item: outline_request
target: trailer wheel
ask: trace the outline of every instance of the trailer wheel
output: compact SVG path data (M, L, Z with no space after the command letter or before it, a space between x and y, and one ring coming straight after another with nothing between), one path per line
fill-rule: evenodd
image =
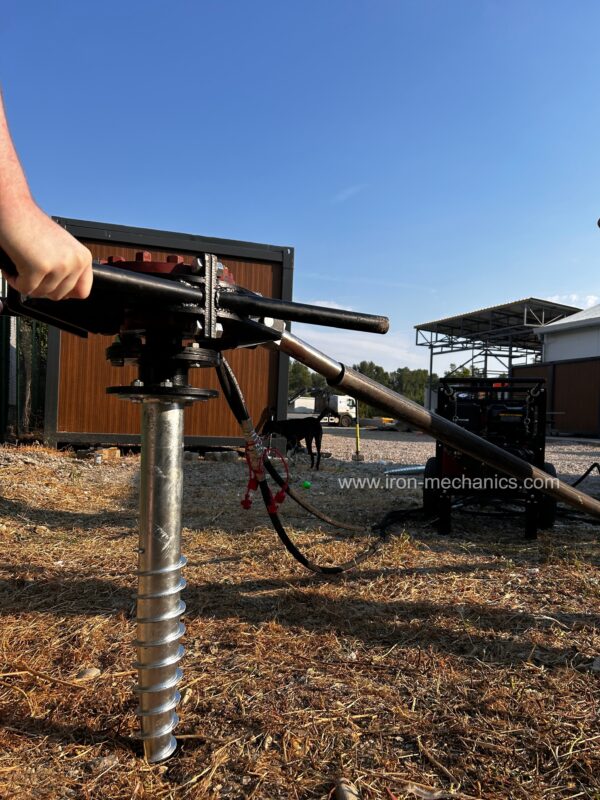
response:
M346 414L345 414L340 417L340 420L339 425L342 427L347 428L351 426L353 421L351 416Z
M545 494L541 494L539 501L538 519L540 528L545 529L553 528L556 518L557 502L555 498ZM555 466L547 461L544 465L544 471L555 478L557 474Z
M441 494L439 489L434 486L428 486L428 479L433 479L438 477L437 461L436 457L430 457L426 463L424 473L423 496L423 508L426 515L433 516L439 512Z

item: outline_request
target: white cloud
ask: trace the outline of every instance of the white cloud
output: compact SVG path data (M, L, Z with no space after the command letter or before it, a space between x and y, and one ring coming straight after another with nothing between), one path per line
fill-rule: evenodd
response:
M553 295L546 298L550 301L566 305L574 306L579 308L586 309L598 304L600 301L600 296L590 293L578 293L574 293L559 295Z
M365 188L365 184L356 184L347 187L335 194L331 200L332 204L337 204L345 202L360 192Z
M350 306L344 305L344 306L333 300L310 300L307 304L311 305L327 308L349 310L347 311L351 311L354 309Z
M413 368L428 368L428 350L416 346L406 334L394 332L383 335L327 328L299 323L292 325L292 333L331 357L349 366L364 360L373 361L389 371L405 366Z

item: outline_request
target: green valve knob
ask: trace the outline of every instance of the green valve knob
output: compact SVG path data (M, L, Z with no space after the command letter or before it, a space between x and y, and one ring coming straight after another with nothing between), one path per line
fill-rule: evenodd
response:
M306 489L307 489L311 488L311 484L312 485L310 481L305 481L302 483L302 487Z

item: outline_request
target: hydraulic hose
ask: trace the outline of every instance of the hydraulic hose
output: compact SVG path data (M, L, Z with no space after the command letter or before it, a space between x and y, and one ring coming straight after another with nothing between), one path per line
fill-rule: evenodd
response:
M291 540L285 530L277 513L269 511L268 507L272 499L271 493L266 480L259 481L259 487L271 521L280 539L289 553L309 571L319 574L339 574L347 571L357 566L376 553L387 539L387 534L382 531L378 538L366 549L354 558L336 566L320 565L308 559L296 546Z
M364 526L358 526L336 520L324 513L309 502L285 482L283 478L269 459L265 460L265 468L273 479L286 493L290 497L299 505L314 516L335 527L355 532L360 532L364 530Z
M600 463L594 461L588 468L580 477L571 484L571 486L576 487L582 482L596 469L600 474Z
M317 564L306 557L294 544L287 533L276 510L273 510L273 498L264 473L265 468L282 489L285 483L273 465L268 460L262 459L262 450L259 455L261 476L258 485L269 516L275 530L287 551L308 570L318 574L339 574L359 565L378 551L387 538L387 532L378 526L374 530L379 537L367 548L353 558L341 564L333 566ZM228 362L222 357L216 367L218 379L224 395L236 419L246 435L251 448L256 448L258 437L253 427L240 386ZM304 500L301 505L329 524L360 532L362 528L339 523L316 509ZM298 502L293 491L286 493Z

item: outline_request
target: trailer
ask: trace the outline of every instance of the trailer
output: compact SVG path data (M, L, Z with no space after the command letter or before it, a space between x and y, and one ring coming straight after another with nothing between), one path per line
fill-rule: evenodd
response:
M326 393L315 398L315 410L319 415L324 412L324 414L321 418L322 424L329 425L335 425L347 428L351 426L356 420L356 401L348 395L339 395L331 393Z
M544 378L448 378L440 379L437 414L550 475L556 477L555 466L545 460L546 394ZM554 525L556 513L556 499L527 486L524 482L508 479L501 473L438 439L436 443L436 455L430 458L425 465L423 493L423 505L426 512L438 519L439 533L448 533L451 528L451 515L453 499L462 498L462 504L475 501L480 504L494 500L506 502L521 501L525 508L525 529L527 538L535 538L538 528L548 529Z

